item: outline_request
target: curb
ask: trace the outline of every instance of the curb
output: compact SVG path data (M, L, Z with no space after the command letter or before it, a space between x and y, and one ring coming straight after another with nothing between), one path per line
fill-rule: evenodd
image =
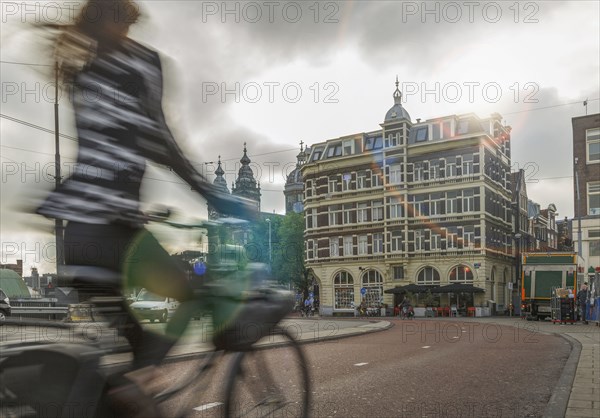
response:
M355 327L353 331L348 333L323 336L323 337L300 339L295 341L300 345L328 341L346 338L363 335L386 330L391 328L395 325L389 321L373 321L373 323L378 325L387 322L387 324L379 326L373 326L370 324L366 324ZM187 353L169 356L163 359L162 364L171 364L191 360L200 359L213 352L212 348L207 350ZM115 368L120 368L131 363L130 359L125 361L116 361L101 366L102 369L110 371ZM265 344L257 347L257 349L262 349L275 347L286 344L285 342L275 342ZM364 328L359 331L355 328Z
M557 418L564 417L566 413L578 364L582 347L581 343L569 335L564 334L552 333L562 337L570 343L572 349L569 358L568 358L558 382L554 389L550 399L544 411L543 418Z

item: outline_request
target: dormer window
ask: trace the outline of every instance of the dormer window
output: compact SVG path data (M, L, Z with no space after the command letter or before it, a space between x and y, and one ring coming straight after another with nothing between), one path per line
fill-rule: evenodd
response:
M343 154L344 156L351 155L354 153L354 140L344 140L343 143Z
M365 150L368 151L372 150L381 149L383 144L383 138L381 137L367 137L365 140Z
M458 134L460 135L468 133L469 123L470 122L466 119L464 119L459 121L457 133Z
M342 155L342 144L340 143L337 143L329 145L327 152L327 158L337 157Z
M419 142L427 141L428 133L428 127L421 127L416 130L416 141Z
M323 152L323 147L317 147L319 148L315 148L315 150L312 155L311 161L315 161L320 160L321 157Z

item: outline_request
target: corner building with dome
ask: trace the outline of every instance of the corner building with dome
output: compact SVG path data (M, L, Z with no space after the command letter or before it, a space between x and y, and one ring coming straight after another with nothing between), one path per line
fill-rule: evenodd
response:
M516 295L514 264L510 176L511 159L510 142L511 126L503 126L501 114L495 113L484 119L474 114L449 115L423 121L413 120L402 104L402 97L397 80L392 104L378 130L357 133L312 144L298 168L304 185L303 208L305 216L305 255L306 265L319 289L321 315L353 315L356 307L363 303L368 307L393 306L398 303L398 295L383 293L388 289L413 283L431 288L451 284L472 284L480 293L433 295L434 300L427 303L439 306L457 305L459 309L483 307L490 313L504 312ZM415 297L412 301L419 308Z

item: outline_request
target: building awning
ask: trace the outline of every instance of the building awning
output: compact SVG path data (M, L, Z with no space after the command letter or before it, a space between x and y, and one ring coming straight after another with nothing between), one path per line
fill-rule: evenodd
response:
M472 284L458 283L453 283L448 285L438 287L431 289L431 293L484 293L485 289L473 286Z
M411 284L413 283L403 286L398 286L384 291L384 293L391 294L414 293L425 293L432 287L430 286Z

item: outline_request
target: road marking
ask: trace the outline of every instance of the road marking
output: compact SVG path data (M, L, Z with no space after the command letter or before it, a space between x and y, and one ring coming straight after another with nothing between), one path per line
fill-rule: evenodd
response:
M458 339L460 337L457 336L455 336L451 338L455 339Z
M197 407L193 408L194 410L199 411L204 411L217 406L222 405L222 402L213 402Z
M357 363L353 365L355 366L363 366L369 364L365 362L361 363Z
M430 346L424 346L421 348L425 349L430 348Z

